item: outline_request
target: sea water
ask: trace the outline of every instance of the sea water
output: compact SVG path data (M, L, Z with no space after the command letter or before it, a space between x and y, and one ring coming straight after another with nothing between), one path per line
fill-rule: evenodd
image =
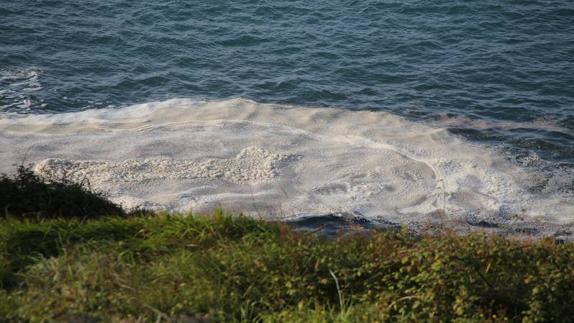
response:
M568 235L574 214L574 5L568 1L294 1L57 1L3 1L0 7L0 169L7 172L20 162L32 163L41 176L65 175L77 180L85 180L127 208L140 207L178 211L202 211L221 206L259 216L288 219L337 214L387 223L417 227L430 223L450 223L453 227L494 228L509 232Z

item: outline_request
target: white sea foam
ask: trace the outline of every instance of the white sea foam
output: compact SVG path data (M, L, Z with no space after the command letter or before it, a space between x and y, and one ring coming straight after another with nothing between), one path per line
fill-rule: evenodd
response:
M25 159L36 164L36 171L43 176L65 176L76 181L87 181L95 189L107 192L113 200L127 207L143 207L176 211L203 211L219 206L259 216L293 218L306 215L346 213L374 220L382 220L415 226L430 222L452 223L460 227L481 224L512 230L534 225L540 234L549 234L569 227L574 219L574 203L571 195L547 190L534 193L530 189L538 176L506 161L492 150L474 145L439 128L411 122L384 112L353 111L330 108L305 108L261 104L241 99L201 102L188 99L176 99L116 109L92 110L76 113L19 117L6 116L0 120L0 171L10 171L12 165Z
M92 184L98 187L104 187L107 183L122 182L144 182L153 180L222 179L230 183L243 184L257 184L271 181L278 175L277 170L282 161L289 160L289 155L274 153L258 147L244 148L235 158L225 159L181 160L161 158L129 159L118 161L86 160L46 159L36 164L35 171L44 177L54 179L60 179L64 178L76 182L80 182L86 179L90 180Z

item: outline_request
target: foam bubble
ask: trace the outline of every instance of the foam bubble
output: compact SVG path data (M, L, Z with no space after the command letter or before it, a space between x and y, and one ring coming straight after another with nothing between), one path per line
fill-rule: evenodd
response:
M75 113L19 117L7 116L0 120L0 145L17 148L0 150L0 170L8 171L11 165L25 157L36 164L36 171L43 176L65 176L75 181L88 181L93 188L109 193L111 198L127 207L142 207L175 211L203 211L220 206L258 216L293 218L310 215L351 214L377 221L415 226L430 222L449 223L460 228L485 227L511 231L530 226L536 227L539 234L549 234L570 226L574 213L572 194L532 192L530 184L537 175L510 163L492 150L474 145L439 128L411 122L384 112L356 111L328 108L304 108L261 104L241 99L203 102L186 99L175 99L116 109L91 110Z

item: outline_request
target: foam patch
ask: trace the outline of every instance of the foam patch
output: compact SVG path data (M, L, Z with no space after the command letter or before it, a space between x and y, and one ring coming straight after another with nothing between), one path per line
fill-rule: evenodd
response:
M178 99L117 109L91 110L77 113L25 116L4 116L0 121L0 146L19 149L0 149L0 171L8 171L21 160L35 163L37 173L46 177L66 177L74 181L84 181L126 207L140 207L173 211L206 211L215 207L222 207L262 217L290 219L312 215L349 214L371 220L416 226L439 221L461 227L471 227L486 223L489 227L513 229L533 223L541 234L548 234L572 225L574 213L574 200L570 192L561 191L558 179L537 180L541 175L513 164L488 147L472 144L439 128L412 122L384 112L356 111L328 108L306 108L260 104L245 100L210 101L204 102L185 99ZM531 189L536 180L536 190Z

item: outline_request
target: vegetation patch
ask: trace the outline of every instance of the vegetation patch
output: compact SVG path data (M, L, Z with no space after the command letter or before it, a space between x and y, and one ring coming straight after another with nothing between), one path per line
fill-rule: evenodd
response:
M124 211L117 205L107 200L103 194L91 191L85 181L79 183L70 181L65 178L45 179L38 176L28 167L19 166L14 176L0 175L0 217L8 216L49 218L53 217L66 218L92 218L105 215L123 215Z
M574 244L556 244L552 241L511 241L500 237L474 234L467 236L445 234L416 237L405 231L374 232L359 236L348 235L333 239L294 231L287 225L228 215L220 211L208 216L177 216L162 214L134 217L106 217L88 220L68 219L31 220L10 218L0 221L0 316L8 321L49 320L62 321L79 320L101 322L128 320L135 321L259 321L282 322L445 321L563 321L574 316Z
M62 180L48 181L41 179L27 168L20 166L16 176L0 176L0 205L4 210L0 223L0 321L144 322L149 321L184 322L236 321L263 322L468 321L567 321L574 317L574 244L557 244L554 240L517 241L481 234L463 236L447 233L416 236L406 230L378 231L360 230L361 234L345 234L329 238L313 233L303 233L284 223L271 223L217 211L207 216L158 214L144 212L127 214L100 194L91 192L83 185Z

